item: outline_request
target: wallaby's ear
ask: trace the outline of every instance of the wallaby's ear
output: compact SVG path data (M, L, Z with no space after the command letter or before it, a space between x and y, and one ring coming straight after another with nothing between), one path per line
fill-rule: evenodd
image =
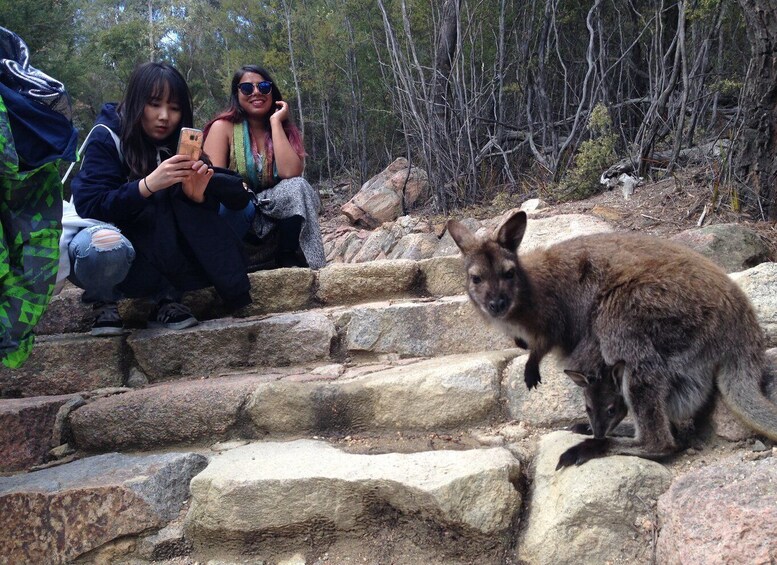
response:
M519 210L508 217L497 227L494 233L494 240L503 248L513 253L517 253L517 249L521 242L525 233L527 221L527 216L525 212Z
M469 255L478 250L480 243L478 239L465 225L458 221L452 219L447 222L447 229L456 244L464 255Z
M622 388L623 378L625 370L625 362L619 360L612 368L611 373L611 377L613 380L618 391L621 392Z
M585 388L590 384L588 379L584 373L578 371L566 369L564 371L572 380L576 384L581 387Z

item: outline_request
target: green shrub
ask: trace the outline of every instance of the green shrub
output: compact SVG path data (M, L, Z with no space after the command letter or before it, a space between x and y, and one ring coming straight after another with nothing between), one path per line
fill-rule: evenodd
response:
M580 144L573 168L569 170L559 184L557 191L558 197L563 200L573 200L586 198L603 190L603 186L599 182L601 174L615 162L616 156L615 150L616 136L612 129L612 123L607 108L601 103L596 105L590 115L587 127L591 137Z

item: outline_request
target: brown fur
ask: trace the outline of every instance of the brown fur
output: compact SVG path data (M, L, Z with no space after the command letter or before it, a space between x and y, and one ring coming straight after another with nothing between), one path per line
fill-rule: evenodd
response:
M487 318L511 336L526 341L531 351L527 371L527 386L535 386L540 360L554 350L564 357L572 355L576 347L588 338L599 344L601 357L609 367L623 362L623 396L636 421L636 438L630 439L615 438L571 449L565 461L579 464L603 453L633 454L651 458L663 458L678 449L670 425L697 415L717 386L727 404L749 426L772 439L777 439L777 408L761 392L765 372L764 337L748 298L715 263L687 248L658 238L634 234L599 234L579 237L517 256L527 223L525 212L517 212L508 217L489 239L478 238L457 221L450 220L447 228L465 256L469 297Z

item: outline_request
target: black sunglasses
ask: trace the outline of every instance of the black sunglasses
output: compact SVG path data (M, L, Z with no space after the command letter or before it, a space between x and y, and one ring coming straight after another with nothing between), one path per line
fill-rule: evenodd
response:
M262 81L257 83L245 82L239 84L238 88L241 93L246 96L250 96L254 92L254 88L258 89L259 93L264 95L269 94L272 90L272 81Z

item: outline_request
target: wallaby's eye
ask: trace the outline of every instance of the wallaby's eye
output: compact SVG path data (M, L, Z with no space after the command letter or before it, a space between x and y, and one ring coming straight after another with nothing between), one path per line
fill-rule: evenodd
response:
M614 407L613 406L609 406L607 410L607 416L611 418L612 417L615 415L616 411Z
M472 283L476 285L480 284L482 282L482 278L480 276L476 275L472 275L470 280L471 280Z
M514 269L510 269L502 273L502 278L506 280L512 280L515 276L515 271Z

